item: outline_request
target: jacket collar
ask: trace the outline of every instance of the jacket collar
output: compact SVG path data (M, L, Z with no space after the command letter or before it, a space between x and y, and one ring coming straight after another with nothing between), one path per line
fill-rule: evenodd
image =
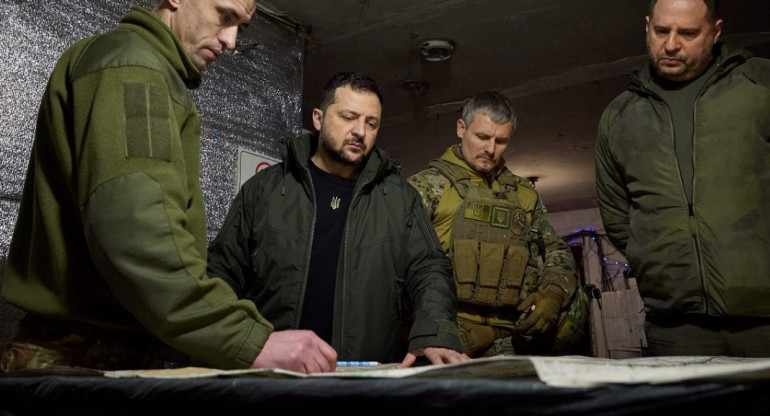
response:
M129 12L124 15L120 21L118 27L128 27L154 46L167 58L185 84L192 89L199 87L202 80L202 73L195 65L182 43L169 27L148 10L138 6L132 6Z
M504 158L501 158L500 162L496 169L487 175L483 175L471 167L464 159L462 154L461 145L459 143L448 147L440 158L461 167L472 177L477 177L482 179L489 183L491 183L499 178L507 168L505 162Z
M318 144L318 133L305 130L298 136L288 138L281 138L279 145L279 149L281 157L285 165L285 169L291 170L296 169L309 170L310 157L314 154ZM364 167L357 181L360 184L381 180L386 176L390 174L399 174L402 166L385 151L375 146L365 161Z
M716 73L712 77L712 79L717 79L728 72L733 68L747 59L752 56L752 53L744 49L735 48L730 45L719 42L714 45L714 65L718 66ZM631 73L629 89L633 91L650 94L651 92L652 77L653 67L649 62Z

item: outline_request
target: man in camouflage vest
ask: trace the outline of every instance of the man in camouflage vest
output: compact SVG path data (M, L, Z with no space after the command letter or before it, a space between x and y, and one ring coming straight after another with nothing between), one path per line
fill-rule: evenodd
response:
M506 354L557 354L570 352L570 347L583 337L587 314L587 303L584 293L577 289L575 262L570 249L549 224L545 207L529 182L509 171L502 156L516 126L516 117L509 100L500 93L491 91L478 94L467 102L457 123L457 134L462 143L450 146L440 158L432 161L428 168L410 177L409 181L420 193L446 254L452 259L458 294L458 323L463 351L473 358Z

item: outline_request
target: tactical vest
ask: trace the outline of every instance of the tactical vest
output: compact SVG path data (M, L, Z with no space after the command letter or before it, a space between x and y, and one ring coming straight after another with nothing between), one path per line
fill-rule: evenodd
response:
M503 174L498 180L500 190L496 191L474 184L469 173L462 168L439 158L428 165L436 169L449 180L452 186L462 200L454 214L449 243L449 254L453 263L458 301L491 306L515 306L536 287L538 277L537 272L539 266L537 254L544 253L542 239L536 231L531 230L530 219L519 200L518 193L520 182L513 174ZM447 200L442 197L440 204ZM445 189L445 196L450 191Z

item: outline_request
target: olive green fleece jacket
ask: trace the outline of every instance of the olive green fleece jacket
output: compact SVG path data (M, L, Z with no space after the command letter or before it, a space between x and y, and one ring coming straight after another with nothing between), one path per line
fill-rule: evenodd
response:
M770 61L752 57L746 52L717 44L715 51L717 69L697 96L694 108L694 125L692 162L694 167L692 214L688 209L675 152L672 124L667 104L650 90L650 66L646 66L633 75L630 88L612 101L602 115L596 145L596 174L598 198L605 229L613 244L625 253L649 314L695 314L738 317L770 317L770 151Z
M170 29L146 10L134 7L123 17L115 31L78 41L62 55L52 74L41 103L33 147L2 288L2 297L27 312L48 318L86 323L105 330L147 332L196 360L217 368L243 368L251 365L272 327L260 317L251 301L239 300L226 282L206 277L206 218L199 177L200 129L197 110L187 89L199 85L202 76Z
M334 318L331 344L341 360L402 361L407 350L431 346L461 350L456 325L456 293L450 262L444 255L417 192L400 176L400 166L384 151L375 147L367 159L355 186L346 222L338 264L334 304ZM208 274L228 281L240 296L253 300L262 315L272 323L276 330L297 329L301 318L316 218L313 186L308 166L318 141L318 134L306 133L294 138L281 140L282 163L261 171L243 185L232 204L220 233L210 246ZM411 327L404 326L411 314Z

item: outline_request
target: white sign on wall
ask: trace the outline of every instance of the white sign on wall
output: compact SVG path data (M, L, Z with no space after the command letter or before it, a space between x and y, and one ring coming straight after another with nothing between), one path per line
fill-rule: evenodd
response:
M238 181L236 185L236 193L244 183L255 174L264 169L280 162L279 160L272 158L266 156L244 148L240 148L238 152Z

